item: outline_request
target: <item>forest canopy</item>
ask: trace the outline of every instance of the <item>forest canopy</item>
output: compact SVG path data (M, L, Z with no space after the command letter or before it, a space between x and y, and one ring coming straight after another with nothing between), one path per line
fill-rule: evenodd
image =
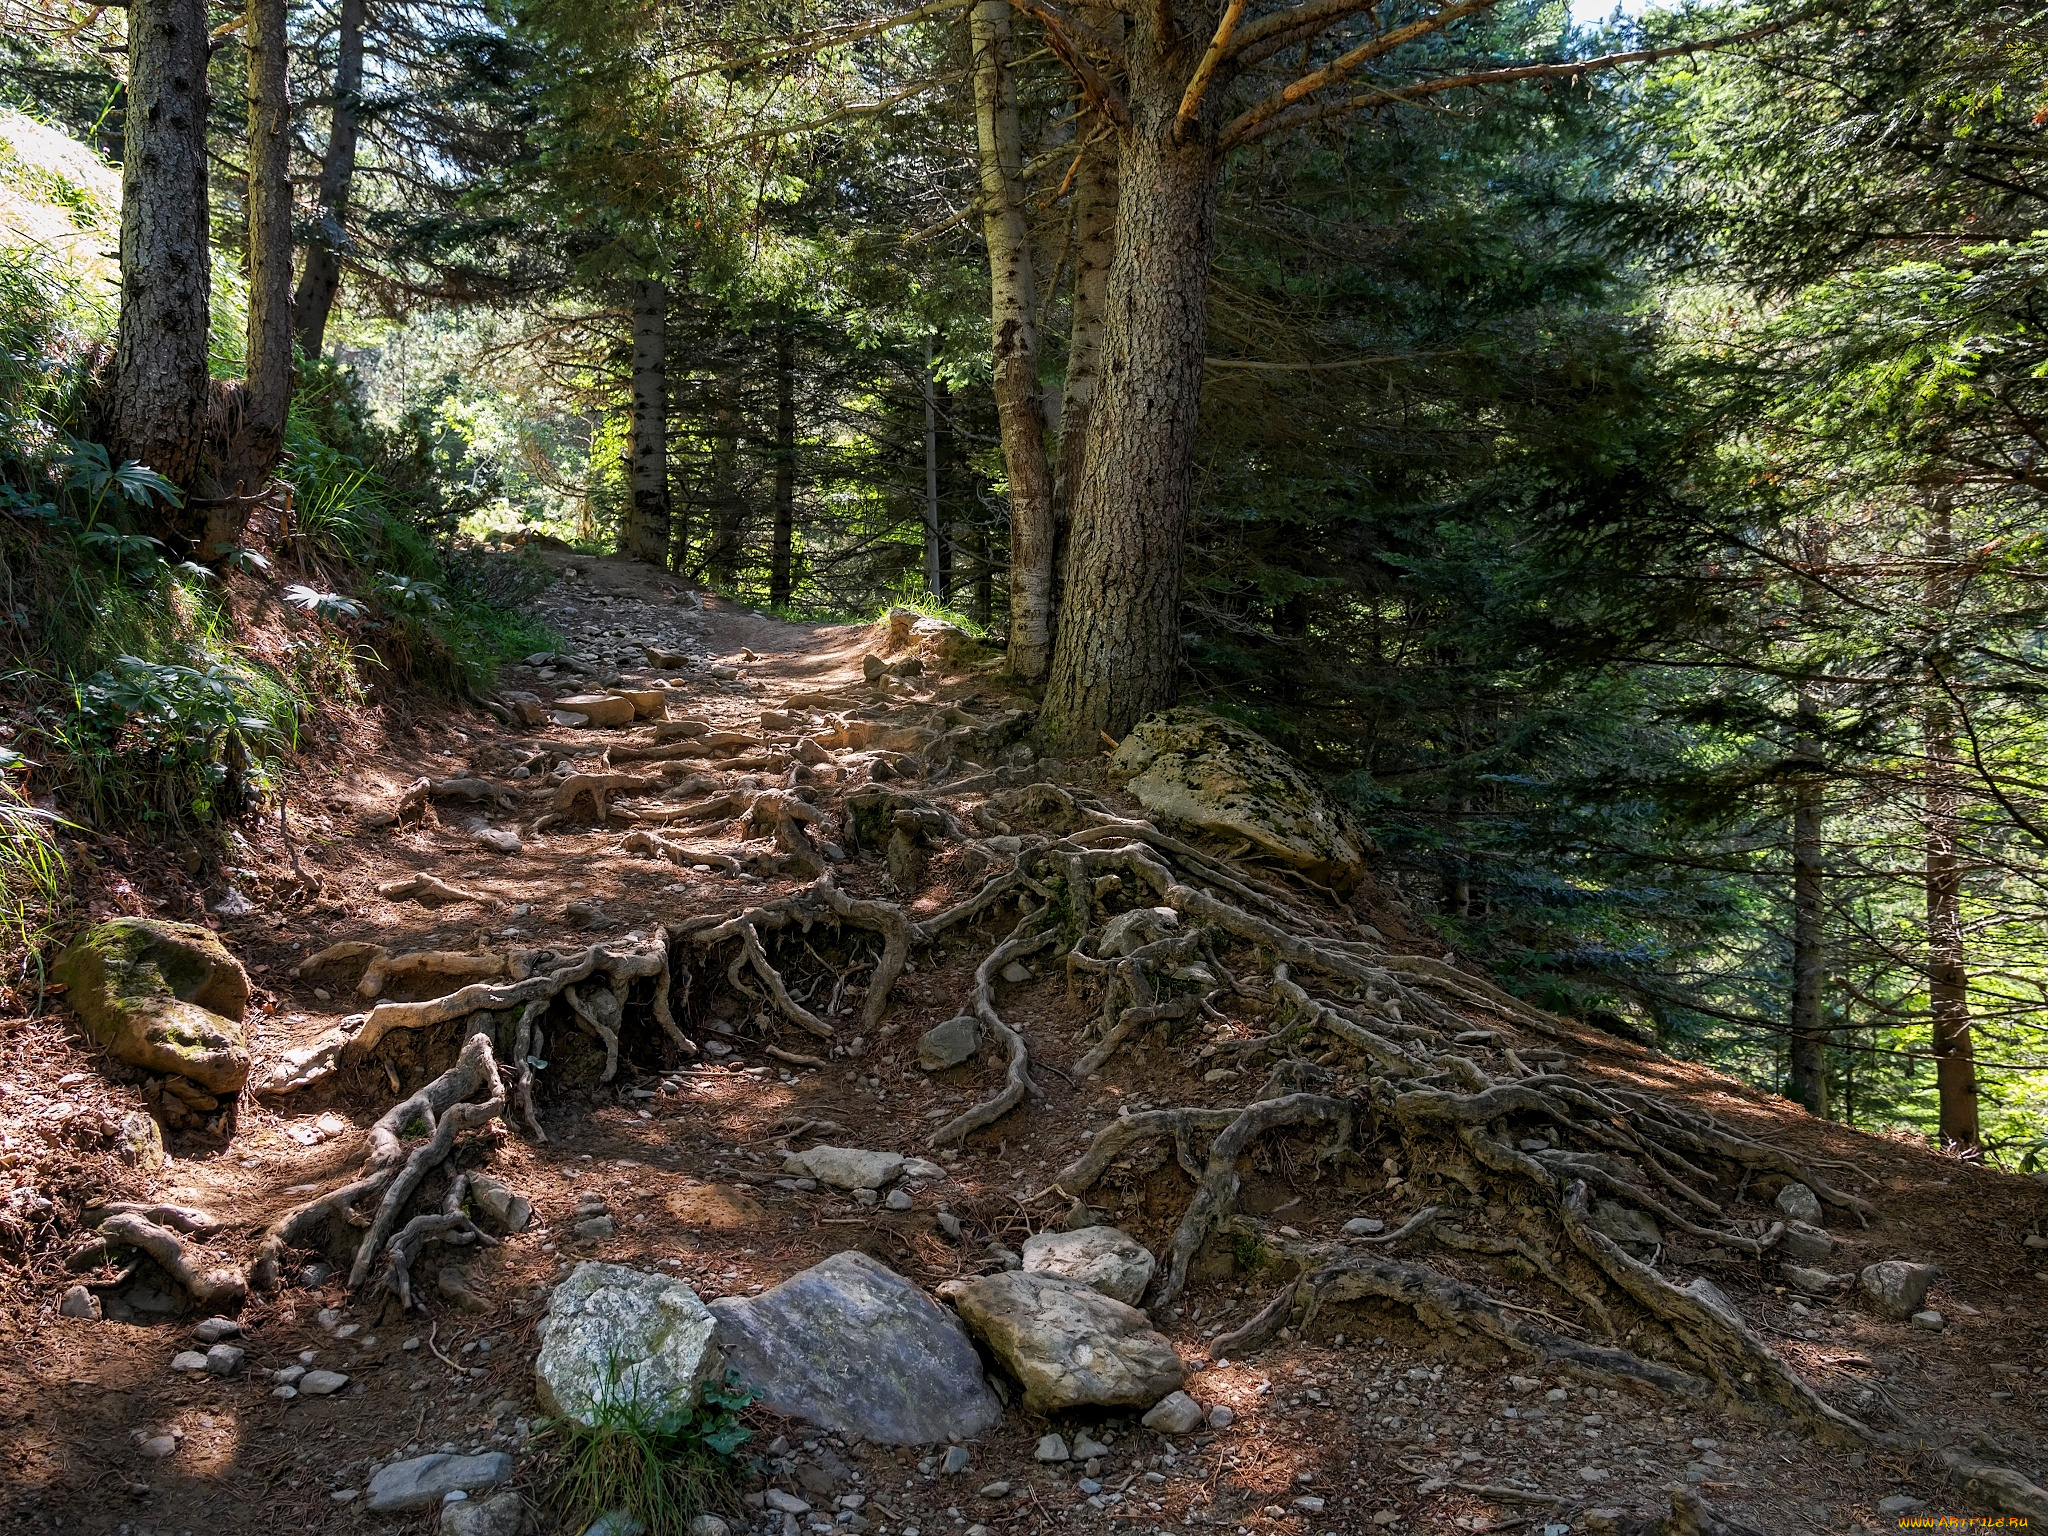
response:
M1576 24L1558 0L974 0L681 4L658 0L4 1L0 46L0 508L202 570L235 560L249 509L281 487L337 567L354 564L452 687L525 642L469 555L483 545L550 539L637 556L782 615L857 618L906 602L974 627L1043 698L1044 741L1086 754L1170 701L1199 702L1259 729L1322 772L1372 832L1379 876L1452 948L1542 1004L1734 1070L1823 1114L2031 1169L2048 1156L2048 539L2043 517L2044 81L2040 18L2007 4L1710 5ZM112 660L19 608L8 644L56 687L88 686ZM25 209L72 209L68 232Z

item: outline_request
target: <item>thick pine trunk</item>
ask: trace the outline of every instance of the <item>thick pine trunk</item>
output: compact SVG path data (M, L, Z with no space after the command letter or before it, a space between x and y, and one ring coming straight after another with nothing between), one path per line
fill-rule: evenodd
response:
M121 302L110 430L119 456L144 463L181 487L190 488L198 468L207 406L210 290L206 140L208 16L204 0L134 0L129 9L128 86L120 250Z
M341 276L340 257L348 242L345 227L357 154L366 14L366 0L341 0L338 16L337 55L327 147L318 188L319 221L307 245L294 302L294 321L299 349L309 360L319 357Z
M666 438L667 422L666 353L667 285L658 279L635 280L632 290L631 410L629 440L631 507L620 541L622 553L665 568L669 560L670 518Z
M774 522L770 577L770 605L784 608L791 602L793 575L794 509L796 474L795 416L795 361L793 329L786 323L778 327L776 355L776 408L773 492Z
M1193 455L1206 341L1205 303L1212 252L1219 159L1213 145L1216 89L1181 144L1171 132L1186 71L1160 62L1144 14L1133 20L1129 100L1133 125L1123 147L1114 255L1109 274L1100 373L1074 505L1055 655L1040 725L1048 744L1072 752L1093 752L1102 733L1118 738L1143 716L1172 702L1180 659L1179 604L1182 550L1192 495Z
M243 495L257 492L279 459L293 385L292 213L286 0L250 0L244 25L248 59L248 196L249 286L246 349L246 462L235 467L237 482L228 488Z
M1962 873L1960 854L1960 775L1953 708L1939 679L1929 689L1924 725L1925 886L1927 923L1927 969L1942 1143L1975 1153L1981 1146L1972 1026L1968 1006L1968 980L1961 911ZM1952 604L1950 572L1954 556L1950 506L1945 496L1932 503L1926 539L1928 612L1946 615Z
M1050 469L1045 450L1043 404L1039 384L1034 267L1022 202L1021 141L1011 60L1012 42L1009 0L982 0L971 13L976 109L985 236L990 260L993 384L1008 483L1011 521L1009 667L1024 680L1044 677L1050 658L1055 533Z

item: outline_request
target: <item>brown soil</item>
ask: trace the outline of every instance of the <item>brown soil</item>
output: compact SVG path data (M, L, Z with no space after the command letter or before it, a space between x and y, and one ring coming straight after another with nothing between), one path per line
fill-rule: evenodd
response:
M811 1072L768 1060L763 1044L813 1050L790 1029L717 1034L715 1013L692 1010L686 1030L737 1052L658 1087L684 1065L638 1043L614 1085L596 1083L600 1055L565 1038L542 1084L543 1146L499 1130L489 1166L536 1205L534 1229L492 1250L452 1252L489 1311L465 1313L426 1283L423 1312L297 1282L242 1309L248 1369L230 1380L171 1373L198 1314L61 1320L62 1258L89 1203L142 1195L205 1208L223 1223L225 1254L351 1162L359 1141L319 1125L362 1126L453 1058L455 1031L396 1041L391 1052L291 1097L243 1107L231 1142L177 1141L163 1171L143 1177L115 1162L92 1128L143 1101L54 1004L42 1016L0 1023L0 1214L34 1257L6 1274L0 1338L0 1512L14 1530L122 1533L429 1531L437 1515L375 1516L340 1496L405 1447L513 1448L527 1492L541 1498L547 1461L531 1441L533 1328L549 1284L577 1257L667 1267L709 1297L768 1287L835 1251L858 1247L926 1285L987 1268L984 1249L1060 1222L1064 1202L1033 1197L1117 1108L1230 1102L1243 1091L1203 1080L1208 1061L1158 1043L1127 1048L1086 1084L1065 1078L1091 1012L1049 962L1002 1005L1030 1041L1044 1096L970 1138L949 1182L901 1214L776 1185L786 1117L837 1122L832 1142L921 1153L928 1128L995 1089L999 1059L927 1077L910 1053L920 1031L961 1011L989 938L958 931L903 978L874 1053ZM1276 1277L1237 1270L1224 1250L1156 1321L1197 1369L1188 1390L1236 1412L1229 1428L1167 1442L1124 1415L1050 1426L1013 1412L958 1477L938 1475L926 1452L846 1443L756 1413L756 1443L821 1512L841 1493L863 1492L873 1532L1218 1530L1299 1533L1599 1529L1608 1511L1654 1515L1689 1476L1722 1514L1772 1534L1893 1528L1878 1501L1906 1493L1937 1515L1970 1512L1930 1454L1845 1453L1758 1421L1550 1374L1532 1391L1508 1383L1527 1368L1388 1311L1343 1306L1243 1361L1212 1360L1208 1341L1263 1306ZM505 729L474 711L360 711L343 741L317 744L290 804L317 896L297 885L278 828L250 829L235 884L259 909L239 921L207 916L253 971L252 1049L261 1064L366 1004L291 973L305 954L347 938L402 950L574 942L740 906L800 882L746 883L625 855L618 829L562 826L508 859L477 847L467 808L441 806L416 827L371 825L416 777L508 769L544 746L600 752L607 732ZM1761 1264L1664 1265L1675 1281L1711 1276L1779 1352L1839 1406L1893 1415L2040 1480L2048 1473L2048 1254L2022 1245L2048 1226L2048 1188L1827 1123L1697 1066L1585 1029L1564 1040L1568 1070L1673 1096L1788 1148L1879 1208L1867 1230L1836 1219L1837 1271L1893 1256L1939 1263L1940 1333L1880 1321L1846 1301L1800 1315ZM690 714L738 729L794 691L858 686L870 631L767 620L643 566L552 555L586 572L539 601L580 652L631 602L630 635L661 625L704 660L740 668L733 682L677 670ZM1329 1240L1357 1214L1398 1223L1424 1196L1383 1176L1311 1180L1279 1144L1248 1160L1242 1211L1302 1239ZM195 917L199 889L164 851L99 837L90 909ZM1099 1213L1163 1252L1191 1189L1172 1161L1143 1179L1094 1191ZM277 1400L268 1372L305 1356L352 1379L337 1397ZM435 909L379 900L376 887L424 870L486 898ZM1093 1470L1033 1461L1047 1428L1086 1429L1110 1448ZM578 1195L605 1195L618 1235L592 1248L567 1240ZM936 912L968 884L942 857L912 910ZM943 680L941 697L999 704L1000 683L971 674ZM845 866L840 884L858 896L883 892L879 864ZM564 906L595 899L605 914L596 930L571 926ZM939 1202L967 1224L959 1243L940 1232ZM341 1340L315 1317L329 1307L358 1330ZM150 1460L140 1442L173 1434L175 1453ZM1098 781L1092 764L1063 764L1052 777ZM503 684L549 690L519 667ZM1394 932L1402 915L1381 905L1372 920ZM1730 1216L1766 1213L1756 1190Z

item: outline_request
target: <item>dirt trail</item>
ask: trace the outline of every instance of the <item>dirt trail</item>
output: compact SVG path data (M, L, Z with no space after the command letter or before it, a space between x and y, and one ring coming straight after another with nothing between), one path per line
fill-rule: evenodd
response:
M1097 1129L1122 1113L1244 1099L1190 1041L1136 1040L1085 1081L1070 1075L1096 1011L1043 956L1001 1003L1028 1041L1041 1096L973 1134L909 1210L872 1209L781 1177L793 1125L830 1122L832 1143L923 1154L928 1133L1001 1086L1001 1052L935 1075L915 1066L918 1034L967 1007L984 944L937 944L906 967L880 1034L851 1047L857 980L843 964L814 972L803 995L839 1027L820 1068L768 1056L824 1049L722 995L682 1009L694 1061L650 1031L627 1040L616 1081L599 1081L603 1052L566 1029L540 1082L544 1145L497 1125L490 1171L534 1202L534 1228L489 1251L453 1250L422 1264L423 1310L411 1314L291 1263L288 1286L243 1308L247 1368L226 1380L170 1372L198 1317L146 1285L110 1293L104 1322L55 1316L68 1277L53 1260L20 1280L0 1324L0 1508L14 1528L146 1536L207 1531L427 1531L432 1515L371 1515L359 1495L374 1464L432 1449L513 1449L534 1495L532 1331L548 1287L577 1258L667 1268L706 1296L755 1294L836 1251L856 1247L927 1286L994 1267L989 1251L1063 1222L1065 1201L1039 1197ZM1927 1451L1845 1449L1764 1418L1527 1363L1389 1308L1342 1305L1234 1361L1211 1344L1262 1308L1289 1272L1232 1263L1226 1244L1153 1319L1194 1368L1187 1389L1228 1425L1165 1438L1116 1413L1052 1426L1013 1411L950 1477L928 1451L873 1446L754 1416L770 1473L840 1528L883 1536L1202 1529L1263 1533L1617 1530L1670 1509L1673 1487L1692 1487L1728 1518L1768 1534L1892 1529L1903 1515L1971 1512ZM627 853L619 827L576 821L533 834L534 811L445 803L394 826L389 812L418 778L507 777L541 753L593 767L619 734L558 726L510 728L470 712L364 724L292 806L316 897L290 879L291 851L272 828L250 838L239 886L257 910L217 921L260 987L250 1029L258 1071L364 1008L347 984L293 974L308 954L349 939L406 951L580 945L771 900L804 881L683 867ZM1696 1067L1574 1025L1554 1041L1462 1004L1469 1021L1589 1082L1654 1092L1790 1149L1876 1208L1867 1228L1830 1212L1837 1271L1892 1257L1940 1263L1938 1333L1878 1319L1847 1301L1790 1294L1770 1266L1722 1253L1656 1254L1678 1283L1709 1275L1774 1350L1845 1411L1921 1425L1986 1459L2048 1477L2048 1253L2024 1243L2048 1224L2048 1189L1826 1124ZM866 627L781 624L630 562L551 555L565 575L537 604L577 661L508 669L503 686L552 698L586 684L668 683L669 713L745 734L792 695L870 692L861 664L880 638ZM356 1131L449 1062L458 1031L419 1032L305 1090L245 1105L232 1143L178 1142L150 1197L207 1209L239 1244L360 1156ZM136 1104L57 1013L0 1037L0 1159L21 1192L84 1204L107 1162L36 1180L39 1127ZM1335 1248L1353 1217L1398 1224L1422 1203L1419 1170L1355 1165L1326 1177L1280 1145L1249 1158L1237 1209L1274 1242ZM1190 1183L1170 1159L1089 1194L1098 1212L1165 1255L1188 1201ZM974 888L985 866L941 846L908 892L859 859L841 866L844 880L925 920ZM1093 764L1042 763L1007 779L977 761L923 791L967 819L1003 781L1084 784L1126 813ZM966 670L887 686L983 718L1013 702L989 674ZM103 887L101 908L193 915L176 871L135 868ZM296 1362L347 1373L351 1385L333 1397L274 1397L271 1372ZM1038 1436L1082 1424L1105 1448L1089 1464L1037 1462ZM376 893L422 872L479 897L431 909ZM747 862L767 847L733 823L706 844ZM612 1234L578 1242L573 1228L594 1197L610 1212ZM1576 1336L1538 1288L1514 1306ZM1347 913L1401 937L1403 914L1386 905ZM520 830L517 854L492 852L478 830ZM1744 1184L1729 1221L1769 1217ZM1481 1270L1447 1252L1429 1262L1480 1284ZM650 672L640 643L689 661Z

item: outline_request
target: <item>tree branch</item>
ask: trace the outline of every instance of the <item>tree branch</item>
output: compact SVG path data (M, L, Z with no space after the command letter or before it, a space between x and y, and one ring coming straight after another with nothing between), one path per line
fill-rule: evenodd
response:
M1244 9L1246 0L1229 0L1216 32L1188 84L1177 112L1173 132L1176 143L1183 139L1188 125L1196 114Z
M1305 103L1261 117L1255 116L1266 103L1249 110L1226 130L1219 147L1225 151L1285 129L1328 118L1424 98L1454 90L1550 78L1572 79L1630 64L1651 62L1731 47L1779 33L1812 15L1808 10L1782 20L1716 38L1576 60L1508 67L1422 81L1398 88L1363 92L1341 101L1318 104Z
M1042 0L1009 0L1014 7L1039 21L1045 29L1049 46L1075 76L1093 105L1122 130L1129 131L1131 122L1127 105L1118 91L1085 55L1070 31L1067 20Z

